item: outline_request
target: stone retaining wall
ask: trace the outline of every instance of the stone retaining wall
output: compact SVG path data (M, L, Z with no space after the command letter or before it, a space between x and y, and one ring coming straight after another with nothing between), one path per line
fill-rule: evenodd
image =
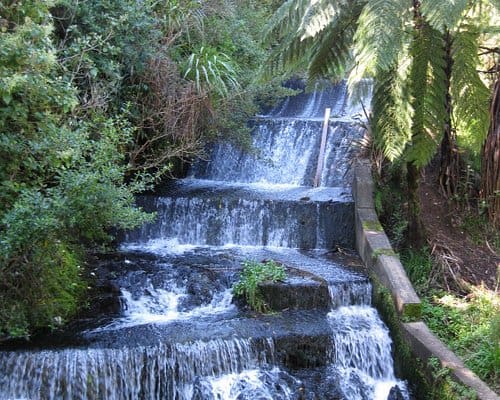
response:
M459 383L474 390L479 400L499 400L500 397L496 394L481 380L474 373L464 366L463 362L439 340L436 336L431 333L426 324L420 321L421 313L421 305L420 300L412 286L398 257L393 250L376 214L373 198L374 188L371 172L371 167L368 160L359 160L355 168L355 176L353 186L353 192L355 203L355 220L356 248L366 266L377 276L380 281L390 292L396 308L399 314L399 327L414 355L420 359L427 365L430 358L434 357L438 359L442 367L449 369L451 377Z

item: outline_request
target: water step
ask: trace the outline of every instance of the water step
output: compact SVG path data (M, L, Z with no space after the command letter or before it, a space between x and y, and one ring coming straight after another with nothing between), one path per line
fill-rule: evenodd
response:
M329 283L325 280L313 275L307 278L296 276L287 278L284 282L265 282L258 285L264 302L270 311L277 312L291 310L319 310L330 311L341 306L356 305L365 305L371 303L371 286L369 282L355 277L347 279L343 282L333 283Z
M146 196L140 198L138 202L145 210L157 212L158 217L156 221L126 235L126 241L144 243L148 240L174 238L183 244L222 246L228 244L283 247L306 249L322 248L329 249L337 247L354 248L354 230L351 222L353 217L353 205L351 195L342 188L327 188L291 187L272 190L252 186L230 185L220 185L205 181L192 181L171 185L165 190L166 197Z

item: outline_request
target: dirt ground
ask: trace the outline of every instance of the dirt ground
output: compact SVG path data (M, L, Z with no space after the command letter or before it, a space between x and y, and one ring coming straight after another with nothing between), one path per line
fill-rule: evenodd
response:
M466 291L467 284L483 285L492 290L498 290L500 267L500 255L487 243L480 245L473 242L469 236L461 227L460 216L464 214L458 210L456 205L447 200L440 192L436 176L427 171L421 182L420 189L420 195L423 221L427 231L429 242L434 255L441 259L441 271L435 271L435 279L441 279L448 288L453 291Z

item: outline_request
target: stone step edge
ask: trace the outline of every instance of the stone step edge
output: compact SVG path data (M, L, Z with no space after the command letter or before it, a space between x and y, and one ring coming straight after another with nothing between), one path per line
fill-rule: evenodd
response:
M381 282L390 292L396 309L399 314L399 324L404 336L414 355L424 361L424 365L429 365L428 360L434 357L439 360L441 367L449 369L452 379L476 392L479 400L499 400L500 397L469 369L462 362L446 345L431 332L425 323L421 321L421 303L397 255L392 248L375 211L373 196L374 192L374 183L372 178L370 161L366 159L357 159L354 171L353 194L355 204L355 224L356 248L365 265L377 275Z

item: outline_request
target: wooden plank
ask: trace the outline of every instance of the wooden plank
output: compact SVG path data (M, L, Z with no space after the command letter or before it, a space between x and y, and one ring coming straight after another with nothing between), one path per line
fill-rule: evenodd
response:
M317 165L316 174L313 183L313 187L318 187L320 183L322 171L323 170L325 153L327 135L328 133L329 121L331 109L326 107L324 118L320 148Z

